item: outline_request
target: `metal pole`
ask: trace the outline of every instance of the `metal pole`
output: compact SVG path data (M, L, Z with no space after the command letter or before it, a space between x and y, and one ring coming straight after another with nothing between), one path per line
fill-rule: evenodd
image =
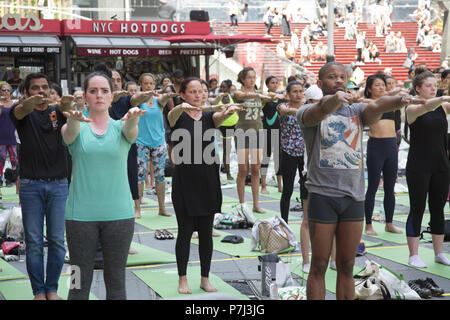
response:
M328 0L328 7L327 28L327 32L328 32L327 36L328 42L327 40L328 51L328 55L333 56L334 56L334 19L334 0Z

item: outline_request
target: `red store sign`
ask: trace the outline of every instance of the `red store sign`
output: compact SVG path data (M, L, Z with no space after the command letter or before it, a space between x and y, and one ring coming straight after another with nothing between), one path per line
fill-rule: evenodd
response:
M117 48L88 48L82 47L77 50L78 55L83 56L189 56L206 55L210 55L214 54L214 49L210 48L204 49L157 49L137 48L133 49Z
M141 36L139 37L152 36L183 35L203 35L210 34L211 31L209 22L169 22L135 21L106 21L68 20L64 20L62 23L62 29L61 31L63 35L97 35L120 36Z

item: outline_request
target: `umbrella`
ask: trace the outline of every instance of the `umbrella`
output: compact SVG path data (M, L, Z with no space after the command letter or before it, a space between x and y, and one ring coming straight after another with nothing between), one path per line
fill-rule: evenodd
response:
M222 46L234 45L235 44L250 42L273 42L271 39L256 35L237 34L233 35L220 35L210 34L208 35L187 35L173 36L165 38L159 40L163 41L167 41L171 43L182 43L197 42L210 43Z

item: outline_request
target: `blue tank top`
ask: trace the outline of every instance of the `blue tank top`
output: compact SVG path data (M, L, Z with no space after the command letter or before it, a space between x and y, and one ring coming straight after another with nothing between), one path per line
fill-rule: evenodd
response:
M157 147L161 145L165 142L165 132L163 118L163 114L161 109L155 97L153 97L154 104L151 108L147 103L140 105L140 108L147 111L142 117L141 115L138 125L139 132L137 137L136 142L143 146L152 147Z

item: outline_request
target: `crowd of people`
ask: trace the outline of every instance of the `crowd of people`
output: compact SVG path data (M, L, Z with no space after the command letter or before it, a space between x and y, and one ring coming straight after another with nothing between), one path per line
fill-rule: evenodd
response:
M185 294L192 293L186 276L191 236L198 232L201 269L201 288L207 292L217 291L208 278L213 248L213 216L221 211L222 197L220 173L221 163L228 180L233 180L230 159L233 141L237 157L237 182L238 209L247 216L266 212L259 203L259 194L267 194L267 168L273 156L278 189L281 194L280 215L287 223L297 171L300 178L300 194L304 215L301 231L302 255L311 259L304 259L303 270L309 274L307 285L308 299L325 298L324 276L332 250L332 267L338 271L337 299L353 299L354 293L352 273L356 250L360 241L365 220L365 235L376 235L372 222L375 194L383 176L386 232L406 233L410 251L409 264L419 268L427 267L418 254L418 239L427 196L430 200L431 230L437 264L450 265L442 250L444 219L443 211L449 191L449 163L447 137L447 115L450 110L450 71L441 69L433 73L421 64L412 71L412 88L407 88L381 70L356 86L353 81L353 69L332 60L320 68L318 84L309 84L302 75L289 77L285 89L277 77L268 76L257 91L255 69L244 67L238 75L239 86L234 89L231 79L205 81L195 77L186 77L181 69L158 85L152 73L141 74L138 83L123 83L120 73L99 63L85 80L83 88L68 96L61 96L60 88L49 82L46 74L30 73L24 80L20 99L12 101L10 83L1 84L0 115L2 166L8 151L13 169L20 171L18 187L26 246L26 263L35 299L61 299L57 294L58 282L65 256L64 235L66 231L70 264L81 269L81 286L70 289L68 299L88 299L96 253L100 244L104 259L104 271L107 299L126 299L125 270L136 219L140 219L140 204L143 200L143 188L151 166L161 216L170 216L164 206L165 186L165 169L172 168L172 200L178 225L178 233L175 250L179 279L178 292ZM394 187L398 177L398 148L401 135L400 113L405 113L410 134L405 137L410 145L406 173L410 202L410 211L404 232L392 223L395 204ZM364 125L370 127L367 155L368 188L365 192L362 138ZM46 220L48 246L47 269L44 273L43 238L44 216ZM245 183L251 184L252 209L246 207ZM349 132L341 136L332 129L337 121ZM218 140L223 142L223 158L219 159ZM196 141L203 141L199 150Z

